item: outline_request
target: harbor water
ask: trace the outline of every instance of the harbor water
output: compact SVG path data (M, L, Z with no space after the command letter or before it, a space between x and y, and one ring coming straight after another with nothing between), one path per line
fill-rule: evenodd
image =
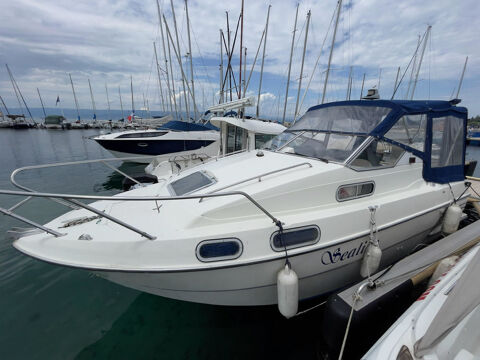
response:
M279 313L276 306L254 307L227 307L198 304L168 299L136 291L101 279L84 270L76 270L49 264L25 256L13 248L5 233L10 227L27 225L0 214L0 359L241 359L322 359L323 347L320 332L321 309L316 309L303 316L289 320L284 319ZM9 180L10 174L15 168L39 164L111 157L111 155L88 137L98 134L100 130L24 130L2 129L0 133L0 189L14 189ZM39 191L65 193L106 195L120 192L122 177L101 163L30 171L19 174L18 180L24 185ZM40 223L44 223L65 212L67 208L48 199L33 199L14 211ZM0 195L0 206L6 209L22 199ZM142 172L143 165L125 164L120 169L128 173Z
M5 236L5 232L12 227L26 225L0 214L0 359L247 359L324 359L324 348L320 328L322 313L321 307L299 317L287 320L280 315L276 306L254 307L223 307L184 302L151 295L120 286L94 276L89 272L52 265L28 257L15 250ZM57 131L53 130L21 130L5 129L0 131L0 188L14 189L9 180L10 173L16 168L30 165L111 157L111 155L89 138L100 130ZM122 177L102 164L91 164L82 166L35 170L20 174L18 180L28 187L47 192L110 195L121 191ZM34 199L18 209L17 213L43 224L66 211L65 207L47 199ZM144 165L114 163L129 174L141 172ZM0 195L0 206L6 209L21 199ZM467 159L480 159L480 147L467 147Z

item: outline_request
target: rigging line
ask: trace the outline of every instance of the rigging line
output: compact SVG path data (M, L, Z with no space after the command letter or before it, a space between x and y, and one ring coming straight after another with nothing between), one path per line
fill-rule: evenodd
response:
M406 74L419 49L421 44L426 36L428 29L423 35L420 41L418 42L417 47L413 55L410 60L410 61L405 70L396 88L395 88L391 98L392 101L394 97L402 82L402 81Z
M301 109L303 105L305 98L310 86L312 80L319 62L321 55L322 55L325 43L331 28L335 17L337 7L335 7L334 11L331 18L330 23L324 38L322 44L321 48L310 77L309 81L306 88L305 89L303 95L302 100L300 103L299 109ZM294 114L294 123L296 118L298 114Z

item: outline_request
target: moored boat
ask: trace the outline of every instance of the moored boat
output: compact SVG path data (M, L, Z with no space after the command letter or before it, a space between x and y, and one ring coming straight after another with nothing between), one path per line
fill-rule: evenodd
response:
M468 193L464 180L465 142L467 110L445 101L396 101L376 100L336 102L313 107L290 128L270 141L263 150L245 151L192 167L159 183L139 188L114 197L75 197L100 200L83 209L71 211L46 224L41 233L29 233L14 241L14 246L23 253L51 263L90 270L109 280L150 293L182 300L223 305L263 305L277 303L277 273L288 263L298 276L298 296L300 300L322 295L360 279L362 260L371 240L371 234L377 234L382 253L378 268L383 268L410 253L428 235L440 231L440 221L446 210L453 203L464 206ZM70 195L23 193L29 195L68 199ZM92 208L100 218L92 217Z

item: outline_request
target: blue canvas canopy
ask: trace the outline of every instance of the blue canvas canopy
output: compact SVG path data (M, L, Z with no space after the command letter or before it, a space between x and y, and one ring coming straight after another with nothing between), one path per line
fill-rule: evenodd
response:
M426 181L438 183L446 183L454 181L462 181L464 177L465 152L466 146L467 109L463 107L458 107L448 101L398 100L359 100L328 103L311 107L301 119L286 131L315 131L345 134L368 135L400 147L422 159L424 164L423 169L423 177Z
M203 124L193 123L175 120L172 120L160 127L159 129L163 130L186 131L200 131L217 130L219 129L209 123L205 124Z

